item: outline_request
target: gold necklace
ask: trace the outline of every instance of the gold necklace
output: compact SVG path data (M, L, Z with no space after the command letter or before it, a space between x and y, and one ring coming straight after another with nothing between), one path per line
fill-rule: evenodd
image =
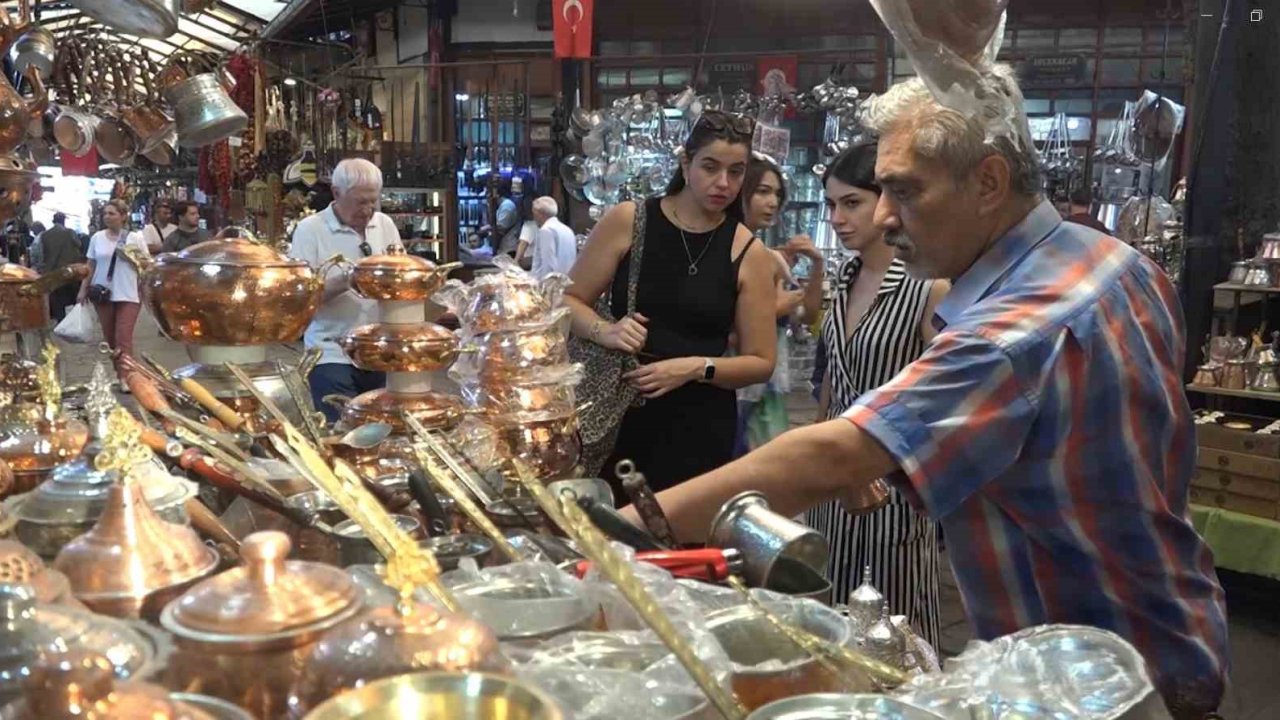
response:
M695 260L692 255L685 234L684 224L680 217L673 201L672 208L672 213L674 217L676 226L680 234L682 240L682 244L689 264L687 268L689 276L694 276L698 274L698 265L708 251L714 237L709 237L701 252ZM713 233L718 226L723 223L723 217L722 220L706 232Z

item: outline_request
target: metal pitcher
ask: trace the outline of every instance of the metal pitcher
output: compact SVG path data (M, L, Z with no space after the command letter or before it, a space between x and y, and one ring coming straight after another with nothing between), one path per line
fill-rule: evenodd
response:
M242 132L248 124L248 117L230 97L223 86L218 75L214 73L202 73L186 79L165 90L165 97L173 108L179 143L184 147L202 147Z
M739 494L724 504L712 523L707 542L708 547L731 548L741 551L744 561L744 575L749 584L758 587L770 587L778 583L786 584L790 576L806 570L825 574L830 549L825 538L814 530L772 511L762 493L750 491Z

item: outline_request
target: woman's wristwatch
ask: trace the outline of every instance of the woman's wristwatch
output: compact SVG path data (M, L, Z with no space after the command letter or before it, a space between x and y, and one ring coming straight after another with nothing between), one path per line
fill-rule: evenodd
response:
M703 358L703 370L699 381L705 383L710 383L715 379L716 367L714 360L710 358Z

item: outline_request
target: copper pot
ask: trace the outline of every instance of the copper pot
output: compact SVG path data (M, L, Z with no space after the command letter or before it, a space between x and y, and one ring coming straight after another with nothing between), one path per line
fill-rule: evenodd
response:
M89 431L84 422L63 416L48 421L43 415L43 408L33 404L12 404L0 409L0 459L7 463L15 476L15 493L25 493L40 484L56 466L70 461L79 455L88 441Z
M0 155L0 222L5 222L24 213L30 207L33 188L39 181L39 173L35 171L33 166L12 155ZM0 326L4 325L5 314L0 312Z
M451 376L461 379L478 378L488 383L502 385L537 377L540 372L569 364L570 360L567 343L567 308L562 308L552 313L549 320L530 327L490 332L469 336L464 340L459 359L451 370Z
M439 325L424 322L409 324L378 323L359 326L345 333L338 343L356 367L364 370L384 372L392 371L409 372L438 370L452 365L458 353L458 341L455 335Z
M104 110L99 116L99 121L94 133L94 143L100 156L108 162L126 164L133 160L139 150L138 139L126 121L122 111L127 105L125 91L127 80L122 62L118 56L111 60L112 64L112 75L115 92L115 104Z
M106 655L96 651L76 648L61 654L50 654L35 667L26 683L24 697L0 709L0 716L8 720L153 720L214 720L211 716L171 697L166 689L150 683L115 679L113 665Z
M32 330L45 330L48 326L50 319L46 294L67 282L85 278L89 269L85 264L72 265L42 276L30 269L14 263L0 264L0 332ZM0 170L1 178L4 170Z
M37 601L42 604L60 604L83 609L82 605L72 596L69 582L65 575L46 566L40 557L21 543L11 540L0 540L0 584L5 583L30 586Z
M508 466L516 459L522 460L535 474L538 479L545 481L564 477L575 469L581 452L581 444L576 413L570 412L528 412L493 416L489 420L495 429L498 440L498 451ZM514 467L506 467L505 472L514 473Z
M143 79L147 92L147 97L130 105L121 107L120 115L137 140L138 152L144 155L158 146L164 139L167 132L173 128L173 121L157 108L152 93L151 72L143 72ZM128 60L122 60L121 65L127 88L133 89L133 73Z
M449 272L462 264L452 263L438 266L426 259L406 253L402 245L389 246L384 254L367 257L354 264L350 279L352 290L365 298L382 301L424 301L432 297L444 283Z
M399 708L418 708L439 710L435 715L424 709L422 718L460 720L563 720L565 716L546 693L518 680L484 673L459 673L432 672L406 674L382 679L331 698L308 715L308 720L394 720L404 717Z
M285 257L269 247L246 237L200 243L175 254L162 254L144 268L142 286L144 300L166 336L179 342L201 345L241 346L293 342L300 337L320 304L324 271L315 272L306 262Z
M344 431L372 423L384 423L392 426L393 432L405 435L408 431L403 420L403 413L407 412L411 414L428 429L451 429L461 421L464 411L460 400L452 396L434 392L414 393L394 393L384 389L376 389L349 400L340 396L326 396L325 401L342 407L343 412L336 429Z
M291 717L299 718L332 696L382 678L412 672L435 671L507 673L510 664L500 651L497 639L489 628L464 615L440 612L429 605L411 601L399 607L382 607L368 611L355 622L344 624L327 633L314 648L291 695Z
M451 280L436 294L434 301L443 305L455 314L469 333L478 334L514 328L543 320L559 302L567 282L563 276L553 275L540 282L524 272L511 271L479 278L470 285Z
M245 565L204 580L164 608L159 623L174 635L177 648L169 660L166 685L177 690L215 696L242 706L261 720L286 718L289 692L322 635L357 614L361 607L362 592L344 571L329 566L299 561L286 561L291 543L283 533L271 531L252 534L240 546Z
M112 485L106 507L92 530L69 543L58 554L53 566L68 576L76 597L95 612L122 618L139 618L154 621L163 606L197 580L213 572L220 562L217 552L202 543L191 528L161 520L147 503L140 483L131 480Z

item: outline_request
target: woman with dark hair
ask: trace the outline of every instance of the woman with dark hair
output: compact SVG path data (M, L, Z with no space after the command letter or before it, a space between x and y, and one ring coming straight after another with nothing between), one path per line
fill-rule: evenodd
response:
M727 463L732 457L736 423L736 389L768 380L775 361L773 258L740 222L742 209L738 199L750 155L753 123L750 119L714 111L703 112L682 148L678 168L664 196L640 203L624 202L611 209L595 226L572 271L565 301L572 310L573 334L611 350L633 356L640 364L623 376L645 401L625 412L611 458L605 462L600 474L616 486L614 460L633 459L656 492ZM634 314L627 313L628 284L634 237L643 230ZM614 322L603 320L593 307L606 292ZM730 333L736 334L738 355L725 358Z
M824 174L825 201L832 228L844 247L855 254L838 269L836 297L823 322L822 341L829 361L820 396L820 420L835 419L849 409L860 395L886 383L920 355L936 333L932 321L935 307L949 289L947 281L912 279L873 221L881 190L875 179L876 146L873 142L854 145L835 159ZM896 490L886 506L866 514L852 515L834 501L807 512L805 522L824 534L831 544L828 572L834 587L834 597L844 599L862 581L870 581L884 595L893 615L905 615L916 633L936 647L939 630L937 527L933 521L915 512Z
M735 456L741 456L787 430L789 423L784 397L790 390L787 332L793 320L803 323L814 322L821 312L824 267L822 255L807 236L795 236L779 249L770 250L776 261L774 278L777 347L775 369L770 381L738 390L739 416L738 436L735 445ZM754 153L744 178L741 200L745 226L759 237L775 223L787 201L787 190L782 169L766 156ZM807 285L801 288L792 275L790 267L802 257L810 258L812 270Z

